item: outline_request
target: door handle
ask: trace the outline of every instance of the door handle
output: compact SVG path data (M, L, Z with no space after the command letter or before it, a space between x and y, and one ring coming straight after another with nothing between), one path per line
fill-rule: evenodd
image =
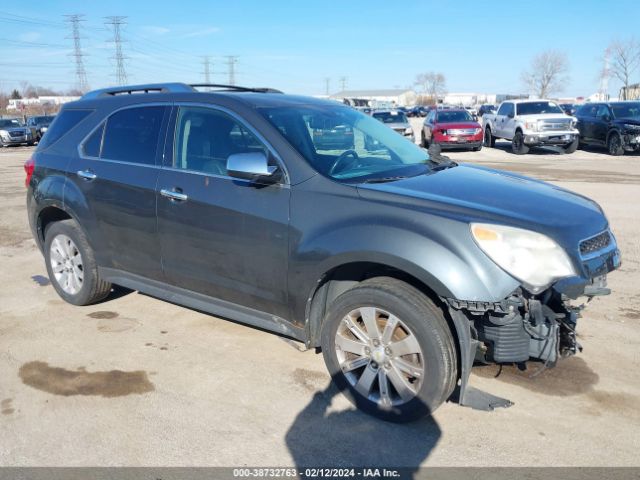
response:
M77 170L77 175L87 181L91 181L96 179L97 175L91 171L89 170L79 170L78 172Z
M160 191L161 195L166 197L170 199L171 200L182 202L187 200L188 196L187 195L180 192L178 192L174 190L165 189L161 189Z

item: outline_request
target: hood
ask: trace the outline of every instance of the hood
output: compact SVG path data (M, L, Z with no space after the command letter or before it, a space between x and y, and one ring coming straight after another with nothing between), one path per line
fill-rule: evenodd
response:
M386 126L393 129L405 129L410 127L410 125L409 123L401 122L394 122L392 123L385 123Z
M617 124L621 124L619 125L626 124L640 126L640 118L636 117L631 117L627 118L617 118L613 121Z
M598 204L585 197L544 182L507 172L469 165L460 165L453 168L387 183L358 184L358 190L362 197L374 200L395 201L408 207L466 222L476 221L502 224L537 231L553 238L568 249L575 251L580 241L604 230L609 224Z

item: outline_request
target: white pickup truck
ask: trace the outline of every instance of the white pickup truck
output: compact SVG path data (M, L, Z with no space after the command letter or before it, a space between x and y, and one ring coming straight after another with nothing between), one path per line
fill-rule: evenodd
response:
M482 118L482 124L484 132L484 145L488 147L494 147L497 138L511 140L513 152L517 154L526 154L532 146L556 146L562 148L565 153L572 153L577 149L579 140L579 132L576 128L577 118L566 115L556 103L546 100L510 100L502 103L495 114L486 113Z

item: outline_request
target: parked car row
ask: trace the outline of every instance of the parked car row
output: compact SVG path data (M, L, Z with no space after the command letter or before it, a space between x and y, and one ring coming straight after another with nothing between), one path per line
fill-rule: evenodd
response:
M55 116L33 116L26 118L26 123L18 118L0 118L0 147L5 147L13 145L33 145L39 141L47 130Z

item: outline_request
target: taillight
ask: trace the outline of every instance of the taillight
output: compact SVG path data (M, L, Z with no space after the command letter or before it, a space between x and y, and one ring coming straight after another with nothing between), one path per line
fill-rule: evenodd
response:
M27 160L24 165L24 169L26 173L25 186L28 187L34 171L35 165L35 161L32 157Z

